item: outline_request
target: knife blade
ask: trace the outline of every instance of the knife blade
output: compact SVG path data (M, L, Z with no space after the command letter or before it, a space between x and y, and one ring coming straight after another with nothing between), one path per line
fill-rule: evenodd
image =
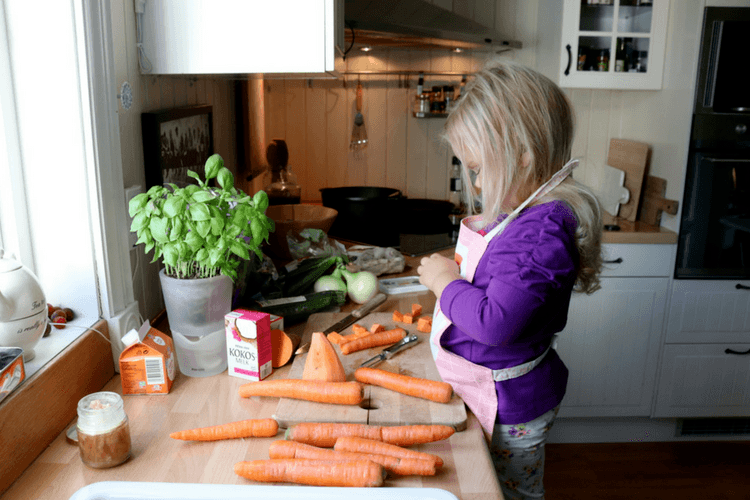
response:
M374 296L374 297L342 319L322 332L326 335L335 331L339 333L349 326L367 315L380 305L385 302L387 296L381 292ZM295 354L298 355L302 354L308 351L310 347L310 343L308 342L298 348Z
M377 355L361 364L360 366L369 368L377 364L382 361L389 359L398 351L416 344L418 337L416 334L412 334L405 337L400 341L392 346L383 350Z

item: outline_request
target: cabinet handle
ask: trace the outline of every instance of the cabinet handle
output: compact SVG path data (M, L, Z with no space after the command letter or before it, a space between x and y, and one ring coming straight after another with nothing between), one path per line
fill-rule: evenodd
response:
M567 66L564 72L564 75L567 76L570 74L570 70L572 62L572 48L570 44L569 43L566 47L568 55L568 61Z
M604 259L603 264L618 264L623 262L623 260L620 256L619 258L612 260L605 260Z
M735 288L738 289L750 290L750 287L744 285L737 283L739 284L736 284Z
M726 354L743 355L749 355L750 353L750 349L749 349L746 351L742 352L727 348L725 351Z

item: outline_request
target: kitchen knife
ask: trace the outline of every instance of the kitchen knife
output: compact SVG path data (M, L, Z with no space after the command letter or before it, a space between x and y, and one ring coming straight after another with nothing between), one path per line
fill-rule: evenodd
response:
M416 344L418 340L418 335L412 334L403 338L402 340L390 347L385 349L379 354L361 364L360 366L369 368L385 360L389 359L398 351Z
M326 335L333 332L341 332L346 328L371 312L386 300L386 295L382 293L379 293L370 300L358 308L354 310L348 315L322 332ZM295 353L297 355L302 354L308 351L310 346L309 342L299 347Z

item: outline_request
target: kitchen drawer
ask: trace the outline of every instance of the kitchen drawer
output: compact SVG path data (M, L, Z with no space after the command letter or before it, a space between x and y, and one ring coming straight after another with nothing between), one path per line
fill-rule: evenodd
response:
M603 261L602 276L621 277L669 276L672 271L673 256L676 246L667 244L602 244Z
M716 343L750 343L750 287L750 281L728 280L675 280L672 285L671 299L669 310L666 337L666 343L682 344L693 343L711 344Z
M733 417L750 415L750 343L744 344L678 344L666 345L663 352L656 401L653 414L653 418L676 417ZM734 354L728 350L741 354Z

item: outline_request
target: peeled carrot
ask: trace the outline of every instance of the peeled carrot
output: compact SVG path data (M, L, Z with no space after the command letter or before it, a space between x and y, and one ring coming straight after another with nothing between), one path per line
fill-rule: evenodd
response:
M334 344L338 344L342 341L344 337L338 333L336 332L330 332L327 337L330 342Z
M319 380L284 379L246 383L240 386L238 394L242 397L259 396L282 397L325 403L355 405L362 402L364 395L364 390L362 384L353 381L347 382L331 382Z
M402 315L403 319L403 322L407 324L413 324L414 322L414 316L411 314L404 314Z
M337 439L334 446L334 450L346 451L390 456L402 458L409 458L433 461L437 468L442 467L444 463L441 457L431 454L410 449L376 440L352 436L345 436Z
M416 425L394 426L379 426L364 424L309 422L303 422L289 427L285 433L285 439L328 448L334 447L337 439L346 436L352 436L381 441L400 446L406 446L443 440L451 436L456 431L453 427L442 425Z
M359 324L355 323L352 327L353 332L357 335L362 336L366 335L370 333L366 328Z
M371 334L365 337L347 342L340 346L342 354L348 354L369 348L392 344L399 341L406 335L406 331L401 328L397 328L382 332Z
M417 330L424 333L430 333L432 329L432 318L428 316L420 316L417 323Z
M385 469L379 464L366 460L344 462L327 460L291 459L270 459L239 462L235 464L234 469L236 474L252 481L265 482L281 482L319 486L350 487L377 487L382 485L386 474Z
M413 303L411 307L412 311L412 316L416 318L417 317L419 317L422 313L422 305L415 303Z
M432 424L434 425L416 425L404 426L382 427L381 436L382 441L400 446L407 446L438 441L446 439L455 433L455 429L451 426Z
M274 459L291 458L302 459L314 459L344 461L368 460L382 465L385 469L398 475L435 475L436 471L434 459L405 458L380 454L346 451L324 448L293 441L277 440L269 448L269 458Z
M403 314L398 311L393 311L393 315L392 318L394 322L403 322Z
M403 394L433 401L440 403L448 403L452 398L453 390L451 385L441 381L437 381L394 373L379 369L362 367L355 370L355 379L361 383L379 386Z
M354 436L365 437L370 439L381 440L381 435L380 426L373 426L365 424L343 423L333 423L303 422L292 426L287 429L285 433L285 439L304 443L320 447L332 448L339 437L344 436Z
M271 330L272 356L272 368L278 368L285 365L291 358L294 350L292 339L282 330L274 329Z
M274 419L269 418L265 419L250 419L207 427L193 429L174 432L169 435L174 439L193 441L211 441L250 437L271 437L276 435L278 431L278 424Z

